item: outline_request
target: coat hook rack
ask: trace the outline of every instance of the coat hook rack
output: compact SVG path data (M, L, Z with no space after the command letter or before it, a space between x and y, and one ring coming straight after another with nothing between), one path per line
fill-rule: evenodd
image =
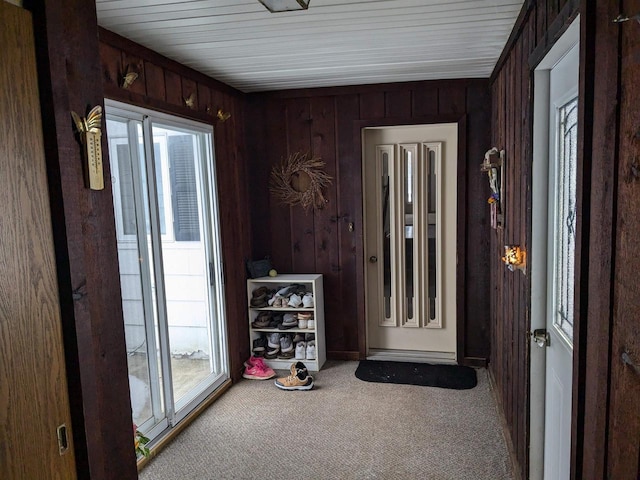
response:
M637 14L630 17L622 14L618 15L613 21L615 23L623 23L632 20L636 20L640 25L640 13Z
M130 65L127 65L121 77L120 88L127 89L135 82L139 75Z
M223 123L231 117L231 113L227 112L224 112L220 107L217 111L216 115L218 119L221 123Z

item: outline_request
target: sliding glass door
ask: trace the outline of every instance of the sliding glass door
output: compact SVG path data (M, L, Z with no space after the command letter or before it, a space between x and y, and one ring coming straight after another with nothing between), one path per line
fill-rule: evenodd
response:
M114 102L106 101L106 109L118 251L133 419L143 433L152 438L178 422L229 377L227 356L218 215L211 127Z

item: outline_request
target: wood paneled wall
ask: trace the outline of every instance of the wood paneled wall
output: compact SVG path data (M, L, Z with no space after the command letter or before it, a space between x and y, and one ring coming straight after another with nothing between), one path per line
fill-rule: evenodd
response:
M532 94L531 71L577 14L581 15L578 200L574 351L574 367L571 473L573 479L637 479L640 467L640 385L636 372L620 359L625 350L638 362L638 319L640 315L640 292L634 279L639 267L632 240L640 236L637 156L640 149L637 128L640 111L636 90L640 69L637 59L640 44L637 25L611 23L622 12L638 12L640 8L639 0L559 1L539 1L526 3L493 77L492 90L493 141L499 148L505 148L511 163L507 179L507 216L505 229L493 233L491 241L493 255L491 269L492 361L490 366L521 475L527 479L529 436L529 343L526 339L530 324L530 281L525 275L507 272L498 259L502 246L513 242L531 246L531 108Z
M458 272L458 327L461 332L458 353L460 362L483 365L489 357L489 267L486 252L488 248L488 185L479 172L479 166L489 145L490 100L487 80L455 80L444 82L427 82L291 91L251 95L248 101L247 140L250 174L254 259L271 254L275 267L282 272L316 272L324 274L327 348L330 357L357 359L365 354L362 205L361 128L366 126L453 122L459 122L461 148L459 165ZM321 156L333 181L326 193L328 201L324 209L306 213L299 207L280 206L270 195L268 189L271 166L296 150Z
M183 66L105 29L99 29L100 56L105 94L107 98L164 112L210 124L214 127L215 160L218 189L224 269L226 305L232 378L238 380L243 368L243 363L250 354L247 311L245 261L251 255L247 172L244 150L243 94L224 84ZM138 79L127 89L121 88L123 74L128 71L138 72ZM222 123L216 116L218 109L231 114L230 118ZM193 97L193 106L187 106L185 100Z
M504 150L507 162L505 196L505 226L491 232L490 262L491 266L491 332L492 354L490 369L497 388L498 397L510 432L510 440L522 477L528 478L529 418L529 379L530 277L519 271L512 272L506 269L501 259L505 245L519 245L528 251L531 245L532 99L533 95L530 65L531 58L541 56L570 23L577 13L578 2L558 0L525 2L508 44L498 63L492 79L492 145Z
M104 96L98 55L97 24L95 3L82 0L36 0L28 3L33 13L46 161L60 299L60 304L71 408L73 441L75 449L78 478L105 479L117 478L125 480L137 477L132 431L120 288L114 230L113 202L110 186L101 191L92 191L85 187L81 150L70 119L70 110L85 115L87 108L102 104ZM105 178L109 178L109 164L105 168Z

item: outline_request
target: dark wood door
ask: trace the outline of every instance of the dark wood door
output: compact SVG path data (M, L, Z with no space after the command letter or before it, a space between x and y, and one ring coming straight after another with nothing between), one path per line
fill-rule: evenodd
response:
M43 142L32 21L30 12L0 0L0 131L0 479L76 479L74 453L71 444L71 424L62 338L59 300ZM59 447L58 428L65 424L68 447L64 452Z

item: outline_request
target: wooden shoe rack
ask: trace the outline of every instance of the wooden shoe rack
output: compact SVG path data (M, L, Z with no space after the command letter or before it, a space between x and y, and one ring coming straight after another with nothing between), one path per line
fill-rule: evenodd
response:
M319 371L326 360L324 321L323 279L321 274L284 274L273 277L263 277L247 280L247 293L249 317L250 348L253 349L253 341L263 335L267 335L274 332L282 334L311 333L315 334L316 354L313 360L290 358L292 359L264 359L265 363L274 369L289 370L291 364L301 360L307 367L309 371ZM305 286L307 291L313 293L314 307L306 308L301 305L297 308L285 307L275 307L267 306L258 308L251 306L252 293L261 286L272 290L287 286L292 284L301 284ZM303 312L312 312L315 322L314 328L301 329L297 327L284 330L276 328L255 328L251 325L262 311L268 311L281 314Z

